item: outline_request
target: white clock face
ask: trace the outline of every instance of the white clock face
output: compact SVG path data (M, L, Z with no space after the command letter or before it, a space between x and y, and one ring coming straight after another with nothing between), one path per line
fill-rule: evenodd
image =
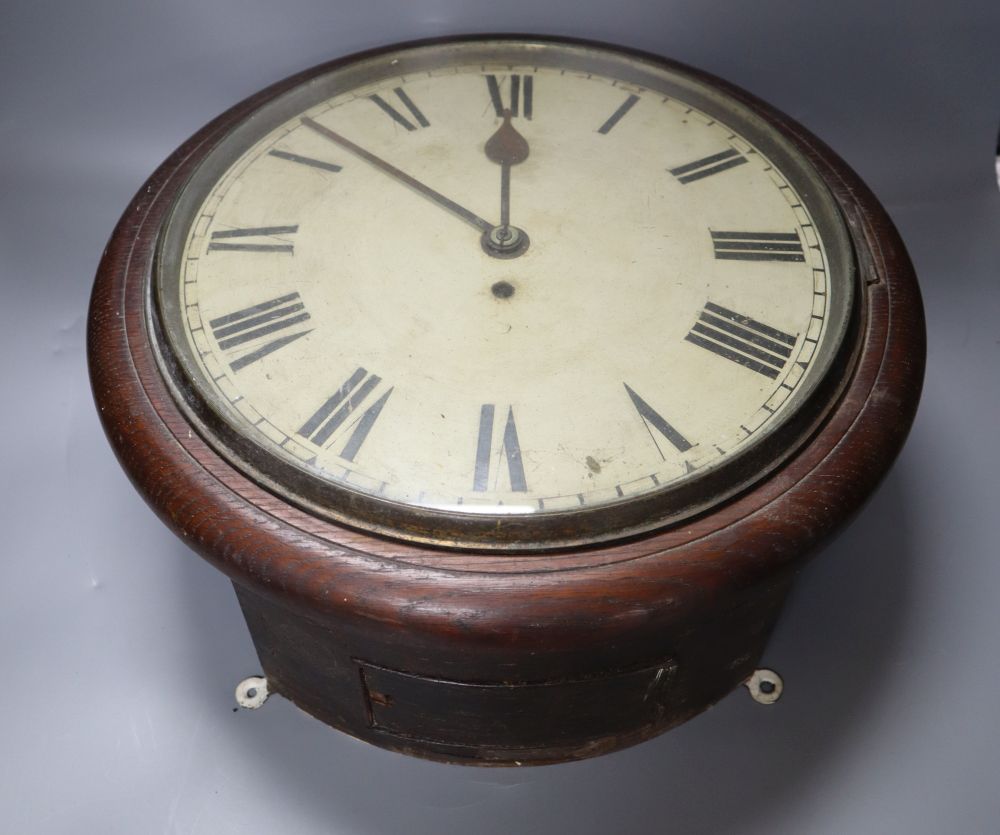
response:
M714 98L662 68L584 48L478 44L383 56L285 99L262 129L249 123L221 149L175 213L173 254L157 277L166 330L199 395L230 429L263 454L312 480L399 507L465 516L541 516L628 504L637 497L692 485L747 453L789 420L830 368L846 329L853 282L843 230L823 194L758 121L725 98Z

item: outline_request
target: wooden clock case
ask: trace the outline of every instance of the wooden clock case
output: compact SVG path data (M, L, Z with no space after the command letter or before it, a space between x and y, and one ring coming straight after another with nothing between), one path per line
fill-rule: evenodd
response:
M667 730L712 705L753 673L798 568L858 511L895 459L914 416L922 383L926 330L912 266L892 222L864 184L833 152L796 123L743 91L703 73L646 54L647 58L710 82L784 132L826 181L848 224L861 276L856 356L838 402L795 454L754 486L706 513L658 531L611 544L531 554L439 549L372 535L310 515L255 484L202 440L173 399L154 357L147 306L154 251L162 225L184 181L217 141L259 105L319 73L362 56L354 56L290 77L235 106L188 140L149 179L126 210L103 255L92 296L88 340L91 381L103 424L119 460L141 494L172 531L232 579L271 692L279 693L331 726L383 747L434 759L471 764L537 764L583 758L630 745Z

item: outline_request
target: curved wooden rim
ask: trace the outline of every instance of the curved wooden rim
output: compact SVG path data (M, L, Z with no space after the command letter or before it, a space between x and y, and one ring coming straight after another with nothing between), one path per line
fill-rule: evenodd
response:
M218 138L260 104L315 75L380 50L350 56L295 75L236 105L190 139L153 174L124 213L100 264L91 302L87 349L94 395L111 444L140 493L178 535L233 579L314 616L448 630L478 641L500 629L510 643L543 628L549 637L580 635L569 602L586 599L586 621L604 616L603 633L614 633L644 620L679 617L721 592L753 585L810 553L857 511L890 466L905 439L919 399L925 354L923 312L912 267L895 228L872 194L842 160L801 126L743 91L702 72L653 56L598 44L645 57L717 85L789 135L825 177L848 221L867 284L868 313L854 376L839 405L811 441L766 481L707 515L669 529L610 546L534 556L449 552L379 538L309 516L253 484L201 441L174 404L160 376L150 348L144 311L146 286L159 227L186 176ZM476 613L462 626L462 613Z

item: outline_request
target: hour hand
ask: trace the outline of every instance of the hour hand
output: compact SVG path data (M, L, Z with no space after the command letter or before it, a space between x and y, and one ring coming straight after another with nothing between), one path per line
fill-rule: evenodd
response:
M490 160L506 167L520 163L528 158L530 149L527 140L513 126L511 122L512 115L510 109L504 109L503 114L503 122L500 128L490 137L485 146L485 153Z
M527 159L530 151L528 142L511 124L511 109L504 109L503 114L503 123L484 145L487 158L501 166L501 183L500 188L501 216L500 225L484 236L483 245L487 252L495 257L508 258L515 257L525 251L528 245L528 235L522 230L510 225L510 175L511 167L520 163Z

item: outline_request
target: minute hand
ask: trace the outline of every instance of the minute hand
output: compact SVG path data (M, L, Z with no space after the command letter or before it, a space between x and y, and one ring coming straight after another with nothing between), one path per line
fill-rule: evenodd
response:
M389 163L330 129L307 117L301 117L301 121L304 125L356 155L395 179L407 185L430 200L481 231L487 232L493 229L494 225Z

